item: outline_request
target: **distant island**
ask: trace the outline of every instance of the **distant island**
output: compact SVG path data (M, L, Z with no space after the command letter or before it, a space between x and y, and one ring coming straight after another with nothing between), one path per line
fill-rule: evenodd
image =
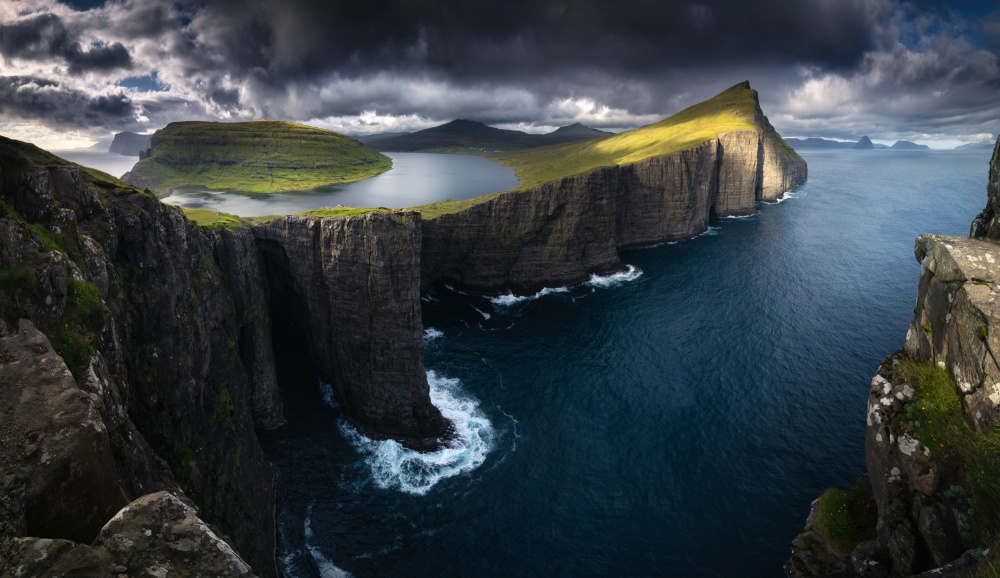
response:
M899 140L890 147L885 145L872 142L868 136L864 136L855 143L814 137L806 138L786 138L785 141L792 147L796 149L843 149L866 150L884 149L901 150L930 150L929 146L903 140ZM959 148L987 148L992 149L992 144L973 143Z
M955 150L993 150L995 146L994 143L987 141L980 142L968 143L955 147Z
M152 136L149 156L141 160L121 179L140 188L146 187L161 195L168 193L170 188L186 185L202 185L213 188L236 189L257 192L304 190L323 185L360 180L389 170L392 166L389 158L349 137L336 132L284 121L258 120L260 121L229 123L192 121L172 123Z
M857 150L870 150L876 148L868 136L863 136L858 142L851 147L852 149Z
M889 148L896 150L930 150L930 146L918 144L910 141L899 140Z
M141 156L141 153L149 149L152 135L144 135L126 131L124 132L116 133L113 140L108 148L108 152L113 153L117 153L124 156Z

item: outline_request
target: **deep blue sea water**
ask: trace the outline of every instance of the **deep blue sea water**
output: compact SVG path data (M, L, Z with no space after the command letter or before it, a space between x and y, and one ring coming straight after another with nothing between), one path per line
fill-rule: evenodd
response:
M424 299L426 358L435 402L461 421L466 444L446 454L419 457L391 442L366 442L341 423L325 387L289 352L279 365L288 422L261 437L278 479L282 569L290 576L604 576L780 576L794 536L803 526L811 501L829 486L849 487L865 469L863 451L865 404L871 376L883 358L902 346L915 301L919 266L913 256L914 236L928 232L963 236L985 202L989 152L846 151L804 152L811 176L781 203L763 206L755 217L713 221L710 233L689 241L624 253L624 261L637 269L632 275L554 291L530 300L488 300L437 287Z

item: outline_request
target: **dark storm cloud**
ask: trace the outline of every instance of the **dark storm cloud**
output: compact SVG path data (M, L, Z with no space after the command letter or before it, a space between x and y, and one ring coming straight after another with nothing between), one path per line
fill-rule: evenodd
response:
M67 129L86 128L99 128L110 129L126 123L133 124L135 115L134 107L127 95L119 93L94 95L66 87L55 81L30 77L0 77L0 115L10 117L36 119L50 127Z
M998 52L1000 10L987 3L886 0L787 0L670 2L647 0L507 0L396 0L377 2L334 0L119 0L88 11L73 11L50 0L36 0L37 14L16 14L0 31L0 50L16 75L58 81L63 94L105 92L121 81L133 112L127 121L159 126L168 121L198 118L239 119L265 117L334 124L353 117L358 126L387 126L401 117L413 128L460 117L530 128L582 122L601 128L627 128L659 119L748 78L760 92L761 104L779 129L791 135L824 136L903 132L907 134L984 132L1000 118ZM157 75L156 94L127 78Z
M286 74L317 75L333 69L348 75L366 74L373 69L441 73L454 80L489 81L527 79L543 74L565 74L567 69L612 69L620 73L640 74L721 61L753 63L799 62L834 68L853 67L870 47L878 20L885 10L864 0L804 2L797 0L761 0L754 2L604 2L593 0L455 2L448 0L402 0L391 2L331 2L319 0L291 0L280 3L254 3L249 10L244 2L224 0L211 5L214 12L227 15L228 24L218 31L232 37L224 59L238 70L266 66L277 83Z
M93 46L87 51L83 50L75 34L68 30L59 16L50 13L40 15L14 23L0 26L0 52L5 59L18 58L39 61L61 59L67 63L70 74L79 74L89 71L108 71L116 69L128 69L131 65L131 58L126 48L120 42L104 46Z

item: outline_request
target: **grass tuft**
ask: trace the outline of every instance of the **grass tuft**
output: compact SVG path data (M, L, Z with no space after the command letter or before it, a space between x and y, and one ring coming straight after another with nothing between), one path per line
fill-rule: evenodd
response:
M871 492L863 486L857 485L849 492L833 488L827 490L819 499L817 506L817 522L818 528L829 546L837 553L843 556L849 555L858 544L861 530L867 522L866 516L872 496Z

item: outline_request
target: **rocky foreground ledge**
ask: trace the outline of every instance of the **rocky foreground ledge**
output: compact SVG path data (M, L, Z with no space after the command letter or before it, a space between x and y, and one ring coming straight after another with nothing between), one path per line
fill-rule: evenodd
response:
M907 333L904 349L884 360L871 382L867 408L865 449L868 472L849 493L831 488L813 503L805 528L794 540L792 555L784 569L790 577L871 577L938 576L995 575L1000 543L1000 327L1000 244L995 240L1000 233L1000 139L990 165L987 207L972 224L972 238L923 235L916 239L915 256L922 265L914 316Z

